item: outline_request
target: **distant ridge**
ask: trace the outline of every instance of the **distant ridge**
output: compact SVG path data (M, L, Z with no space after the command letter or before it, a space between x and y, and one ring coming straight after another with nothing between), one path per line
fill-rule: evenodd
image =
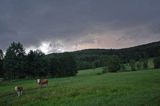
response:
M134 60L139 61L137 60L153 58L160 56L160 41L156 41L158 42L147 43L149 44L144 44L132 47L125 48L119 49L86 49L77 51L69 52L67 53L70 53L75 56L78 66L79 69L83 69L90 68L94 65L92 64L96 64L98 68L105 65L103 64L107 56L114 55L116 55L120 57L123 63L127 63L130 60ZM64 53L53 53L46 56L49 58L54 57L55 55L59 55Z
M112 48L110 49L98 48L88 49L84 49L75 51L71 51L74 52L84 51L93 50L122 50L136 48L140 48L145 46L146 47L155 47L159 45L160 47L160 41L155 41L157 42L153 42L139 45L129 47L116 49Z

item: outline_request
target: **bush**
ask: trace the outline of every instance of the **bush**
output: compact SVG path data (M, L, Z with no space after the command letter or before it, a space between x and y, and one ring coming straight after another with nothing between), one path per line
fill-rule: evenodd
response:
M109 57L108 57L106 62L106 66L103 71L104 72L118 72L116 71L120 70L120 60L118 56L111 56Z
M106 65L105 68L104 66L102 72L103 74L109 71L108 70L107 66Z
M120 67L121 72L122 71L126 71L126 69L125 64L121 64Z
M147 69L148 67L148 61L149 60L145 59L143 60L142 61L143 69Z

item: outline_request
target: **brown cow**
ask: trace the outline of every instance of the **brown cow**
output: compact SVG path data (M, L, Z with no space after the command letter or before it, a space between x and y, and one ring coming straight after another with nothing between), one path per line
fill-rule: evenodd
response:
M37 82L41 88L42 87L45 86L45 88L48 84L48 79L37 79Z
M15 90L18 96L21 96L23 91L23 87L21 86L15 86Z

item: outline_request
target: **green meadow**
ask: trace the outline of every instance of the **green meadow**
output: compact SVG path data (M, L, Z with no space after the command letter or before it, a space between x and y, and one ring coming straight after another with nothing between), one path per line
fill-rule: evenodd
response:
M0 82L0 105L3 106L59 106L160 106L160 70L152 70L154 69L137 71L127 72L111 73L101 74L102 68L96 68L98 69L81 70L77 75L73 77L59 78L53 78L49 79L49 83L48 87L43 88L39 88L36 83L36 79L32 80L19 80ZM14 87L17 85L23 85L24 89L23 95L19 97L15 94Z

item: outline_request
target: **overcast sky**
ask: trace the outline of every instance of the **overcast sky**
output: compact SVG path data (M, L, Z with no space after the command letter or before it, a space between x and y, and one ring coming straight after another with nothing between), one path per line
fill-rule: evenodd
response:
M18 41L22 43L26 50L33 49L39 49L46 53L58 52L69 51L92 48L104 48L108 49L113 48L121 48L128 47L160 40L160 0L0 0L0 49L6 50L10 43L14 41Z

